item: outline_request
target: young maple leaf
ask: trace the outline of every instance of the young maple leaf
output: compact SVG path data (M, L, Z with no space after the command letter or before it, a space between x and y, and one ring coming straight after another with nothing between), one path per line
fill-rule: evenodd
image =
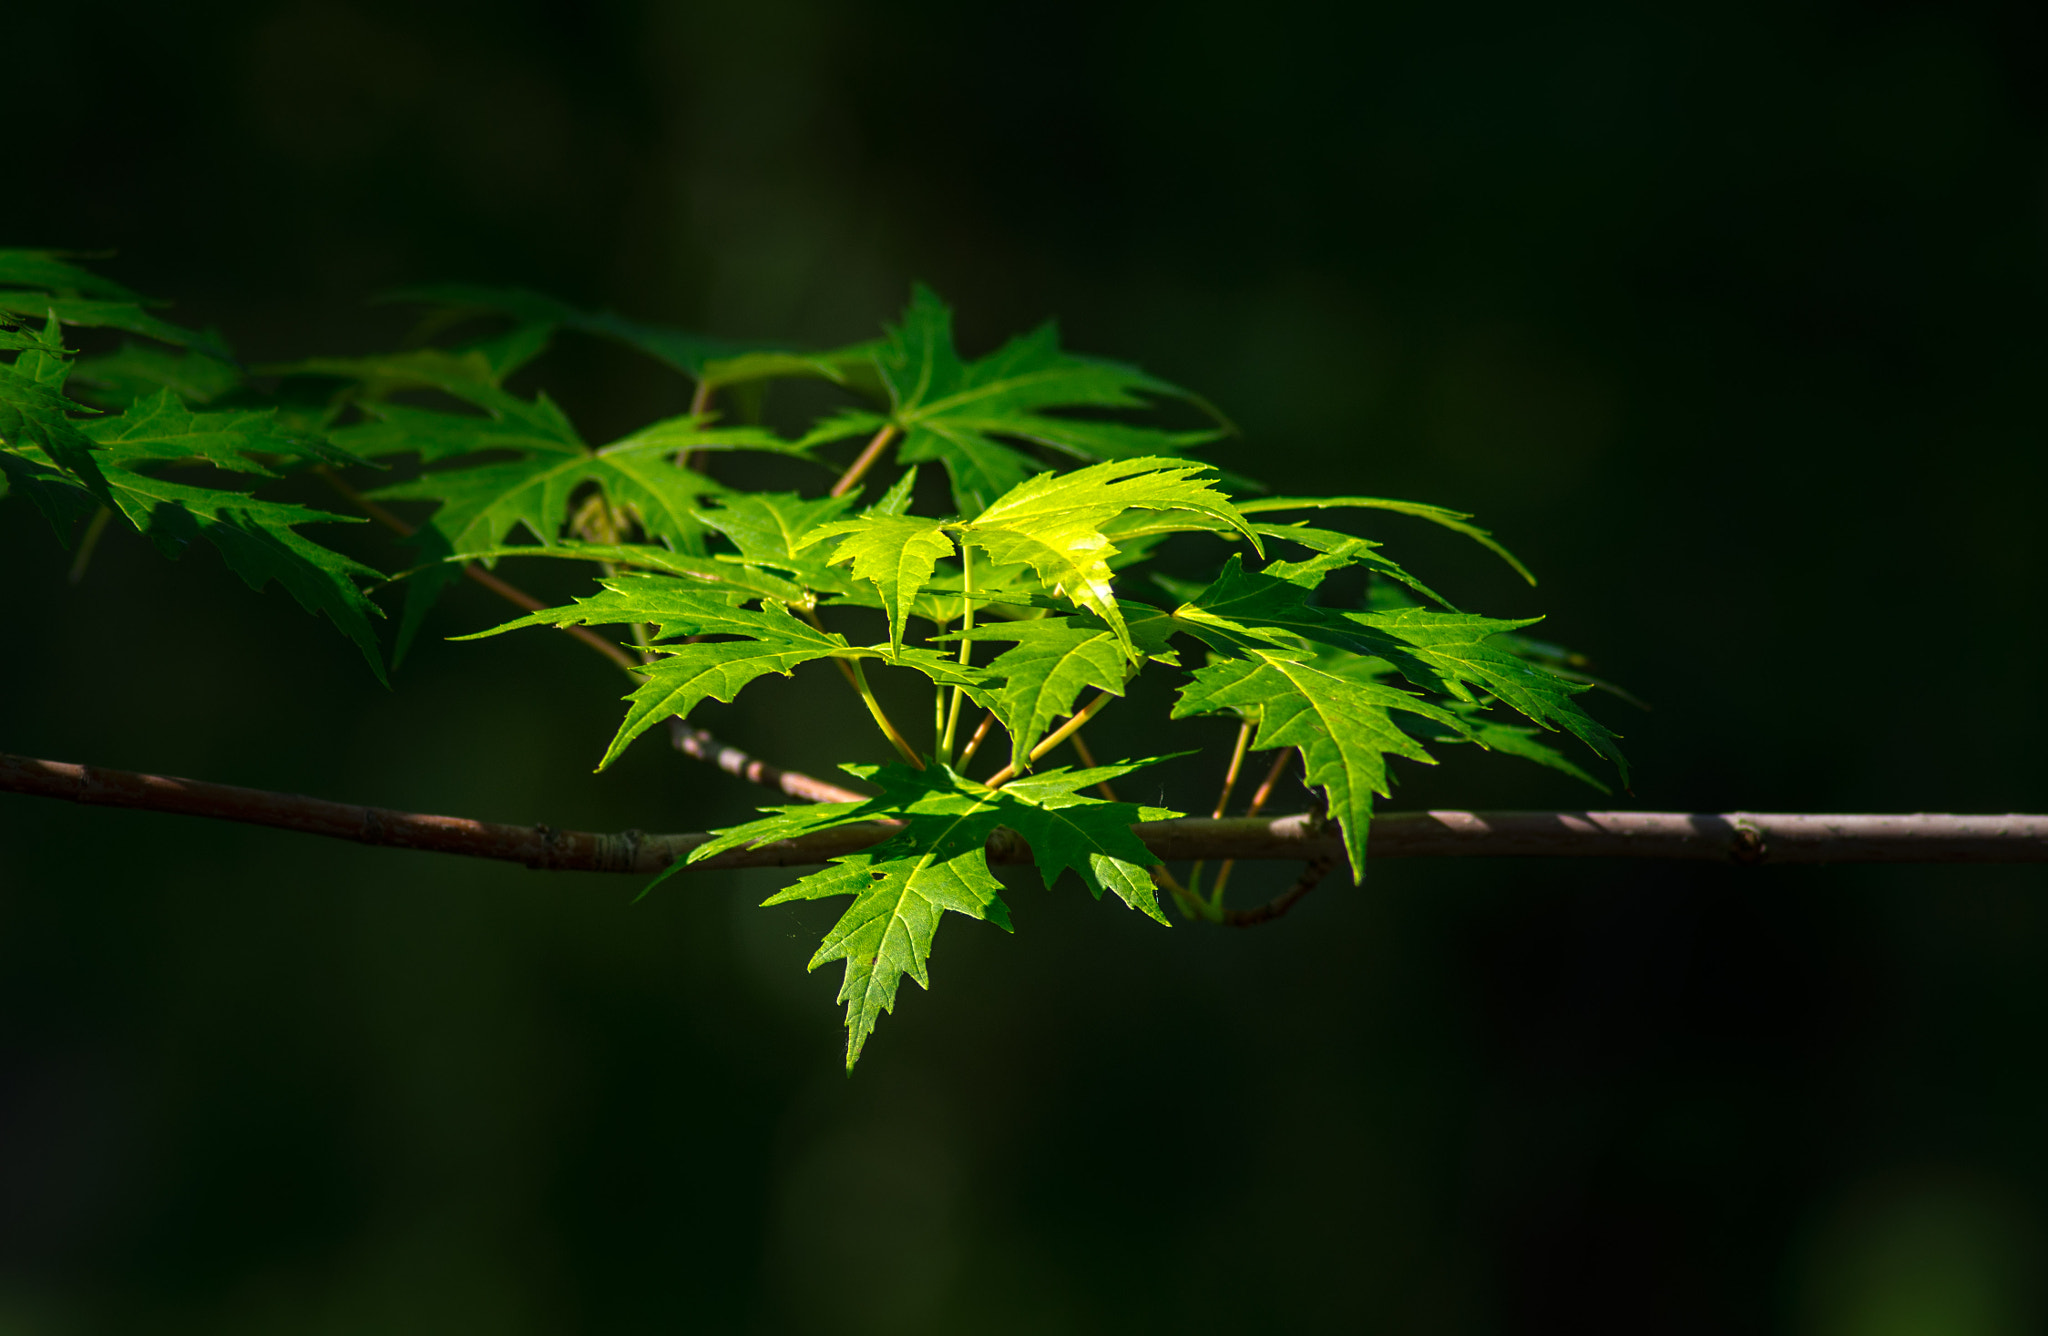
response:
M276 411L243 409L194 413L167 387L150 396L133 401L119 415L98 419L84 425L84 433L101 448L102 457L126 466L147 462L202 461L227 470L273 476L277 473L259 456L274 455L310 462L345 464L364 462L315 435L294 431L278 423Z
M1314 584L1294 578L1316 563L1274 563L1259 573L1246 572L1234 553L1212 585L1173 613L1177 622L1225 653L1258 643L1281 648L1306 641L1386 661L1415 685L1467 703L1476 701L1470 688L1476 687L1545 729L1564 728L1618 767L1625 784L1627 771L1613 733L1585 714L1573 699L1590 685L1571 681L1517 653L1505 637L1539 619L1505 620L1412 606L1372 611L1337 613L1308 603Z
M1197 671L1172 709L1172 717L1229 712L1257 721L1254 749L1294 746L1302 751L1308 783L1325 789L1330 817L1339 824L1355 878L1362 877L1373 796L1388 796L1385 757L1393 754L1430 765L1435 759L1394 722L1394 710L1418 715L1460 732L1458 717L1445 708L1360 675L1345 675L1320 662L1253 648L1243 658L1220 659Z
M1073 713L1080 694L1090 686L1119 696L1135 669L1115 632L1101 619L1083 615L996 622L939 638L1016 643L986 666L987 674L1003 683L993 696L993 710L1012 740L1012 767L1020 772L1028 767L1030 753L1054 722Z
M671 716L684 717L706 698L729 702L747 685L770 672L787 676L795 666L818 659L845 656L851 648L843 636L822 631L795 617L778 601L766 598L758 611L735 606L739 592L707 589L697 582L658 576L636 576L607 581L603 592L563 607L542 610L491 629L457 639L476 639L534 625L653 623L659 639L712 636L736 638L650 646L657 657L642 670L647 679L629 695L630 709L596 768L607 768L633 739Z
M1113 780L1164 757L1073 771L1058 769L1012 780L998 792L1006 799L1002 822L1029 843L1043 884L1051 890L1062 872L1071 870L1099 901L1107 889L1127 905L1166 925L1148 869L1161 863L1131 829L1134 822L1165 820L1182 815L1175 810L1081 796L1076 790Z
M993 791L941 765L919 772L900 766L846 768L882 787L883 793L865 802L778 809L762 820L727 830L689 855L693 864L728 849L881 819L901 821L900 831L874 848L836 858L830 866L769 897L764 906L847 895L854 901L826 936L808 968L843 960L844 974L838 1000L847 1005L847 1069L851 1071L881 1016L893 1010L900 981L906 974L929 989L928 964L940 918L948 910L1011 929L1010 913L986 858L986 843L999 828L1008 827L1030 841L1041 879L1048 888L1071 869L1098 900L1106 889L1164 924L1145 868L1159 862L1131 830L1131 822L1175 817L1178 812L1077 796L1072 790L1130 773L1148 760L1076 772L1052 772Z
M528 289L462 284L441 284L409 288L386 294L385 300L423 303L463 314L490 314L512 318L518 329L550 331L558 327L614 340L640 351L697 380L702 394L745 382L793 377L826 379L840 384L866 384L873 343L823 352L801 352L779 343L743 341L714 337L632 319L607 311L588 311Z
M853 578L872 583L888 616L892 648L901 651L906 624L922 592L932 579L938 560L953 556L956 547L945 522L908 516L867 513L857 519L826 524L815 528L797 542L800 549L835 538L839 540L828 560L831 565L850 563Z
M194 348L222 360L231 356L215 335L189 330L159 319L144 310L145 300L125 287L67 262L59 251L0 249L0 311L40 319L48 316L67 325L118 329L174 345Z
M755 596L745 589L711 587L699 580L637 574L605 581L602 592L457 639L476 639L530 626L653 624L652 662L637 670L647 679L629 695L630 709L597 768L606 768L634 738L671 716L684 717L706 698L729 702L747 685L770 672L787 676L796 666L819 659L880 660L917 671L941 686L957 686L978 703L990 703L986 674L929 649L850 645L844 637L792 616L783 602L764 596L758 611L740 605ZM683 638L688 644L661 643Z
M1123 409L1150 407L1153 397L1191 398L1185 391L1125 364L1071 354L1060 349L1056 327L1049 323L979 359L963 362L953 343L951 312L929 288L919 284L901 320L872 355L891 404L887 415L849 413L827 420L807 441L839 439L892 423L903 435L896 456L902 462L938 461L946 467L959 513L970 517L1044 466L1010 442L1030 442L1087 462L1168 455L1222 436L1221 428L1177 432L1125 423L1055 415L1052 410L1080 408Z
M383 615L360 588L380 573L306 538L297 527L318 522L360 522L308 508L261 499L242 491L172 482L141 471L149 463L195 459L236 471L267 474L271 471L248 451L346 459L314 439L285 432L268 412L191 413L168 389L115 415L74 422L69 414L94 412L64 398L61 391L71 366L56 338L57 317L52 316L38 345L0 369L0 471L59 527L102 506L121 516L168 556L176 557L200 538L216 549L229 567L256 591L276 580L309 612L324 615L356 643L381 681L385 673L371 618ZM24 253L40 261L47 253L0 252L0 282Z
M171 390L183 403L206 405L243 385L243 375L233 364L199 352L175 351L132 342L115 353L81 359L75 364L72 383L86 387L78 392L101 407L121 409L160 390Z
M1103 619L1116 635L1129 658L1139 657L1111 588L1112 571L1109 562L1117 550L1103 530L1126 511L1184 512L1243 533L1256 547L1259 541L1225 495L1198 476L1211 471L1205 466L1164 458L1140 458L1107 462L1064 474L1046 472L1018 484L964 526L963 541L983 549L999 564L1030 566L1052 590Z
M823 525L838 519L855 502L851 495L805 499L791 492L774 493L758 492L720 495L715 506L698 511L699 521L730 539L741 557L793 570L813 564L797 555L806 538Z
M570 505L593 483L612 507L634 519L648 536L682 552L703 553L706 529L698 514L704 499L728 489L679 462L695 451L748 449L788 454L791 448L770 433L751 428L714 428L700 415L660 423L593 451L545 393L528 402L491 385L480 363L441 358L399 367L355 367L356 374L394 379L402 373L436 381L436 387L484 409L483 415L446 412L381 402L363 405L374 421L332 432L333 441L368 458L411 451L426 462L457 461L371 493L372 499L432 500L436 508L413 541L428 561L409 583L396 652L402 656L431 604L459 572L452 560L499 550L518 529L552 545L570 520ZM343 367L304 363L296 369L338 373ZM490 456L481 462L462 462L477 455Z
M1508 564L1532 586L1537 582L1529 569L1487 531L1469 523L1470 514L1433 505L1383 498L1349 496L1345 497L1262 497L1241 503L1239 509L1244 515L1294 510L1344 508L1373 509L1415 516L1464 535L1493 552Z
M1363 651L1387 659L1413 683L1442 691L1460 701L1474 701L1469 687L1477 687L1545 729L1563 728L1616 767L1625 787L1629 771L1615 734L1586 714L1573 697L1591 689L1590 684L1570 681L1514 652L1498 638L1533 623L1537 619L1501 620L1466 614L1412 608L1381 612L1344 613L1344 621L1386 637L1366 644Z
M1311 782L1324 787L1357 874L1361 872L1373 794L1387 795L1384 755L1434 763L1422 746L1395 723L1393 710L1436 724L1433 735L1502 749L1550 764L1545 752L1516 733L1482 726L1478 714L1451 706L1477 706L1472 685L1546 729L1564 727L1601 755L1621 763L1611 733L1584 714L1570 698L1585 689L1521 658L1492 638L1530 624L1410 607L1386 611L1339 613L1309 603L1315 582L1328 572L1308 563L1275 563L1264 572L1247 572L1234 553L1215 582L1173 612L1174 622L1228 657L1199 670L1174 709L1175 717L1231 709L1260 722L1254 746L1301 746ZM1415 685L1451 697L1447 706L1423 700L1377 680L1391 669Z
M16 366L0 366L0 446L22 462L35 455L46 461L52 477L72 482L103 504L111 503L107 488L94 452L94 443L71 414L95 411L66 398L57 388L23 372ZM38 503L57 523L60 503L47 499ZM32 474L19 464L8 475L27 483Z

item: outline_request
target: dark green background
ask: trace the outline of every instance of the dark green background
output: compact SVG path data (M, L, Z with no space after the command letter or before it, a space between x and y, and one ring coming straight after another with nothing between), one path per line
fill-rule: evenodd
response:
M685 327L831 343L868 334L919 276L954 301L971 351L1055 313L1075 347L1128 358L1212 396L1245 430L1215 457L1285 489L1405 495L1478 511L1544 578L1529 592L1480 553L1398 520L1375 531L1454 598L1502 615L1532 612L1656 708L1603 705L1641 770L1631 807L1707 809L2045 811L2043 413L2048 67L2039 13L2019 4L1572 6L440 4L8 5L3 243L119 249L109 269L261 358L370 349L403 329L369 294L417 280L513 281ZM833 978L801 969L825 913L754 909L772 878L713 874L630 909L627 880L545 874L170 818L0 797L0 1333L1520 1331L2010 1333L2041 1330L2048 1202L2048 884L2030 868L1733 869L1642 864L1389 863L1257 933L1158 927L1077 894L1018 889L1014 938L958 919L851 1081L840 1075ZM1 503L0 749L436 811L600 829L700 827L742 813L759 795L646 742L604 777L588 773L616 719L616 675L562 637L425 645L386 694L332 629L240 586L209 554L167 564L134 540L110 542L78 589L39 518ZM679 408L686 387L630 354L565 343L548 381L594 436ZM1491 757L1463 757L1403 786L1401 804L1571 807L1589 796ZM732 739L811 768L844 754L807 716L803 680L711 716ZM501 608L458 590L434 635L484 626ZM1103 751L1160 746L1112 710ZM1184 725L1175 745L1217 745L1227 727Z

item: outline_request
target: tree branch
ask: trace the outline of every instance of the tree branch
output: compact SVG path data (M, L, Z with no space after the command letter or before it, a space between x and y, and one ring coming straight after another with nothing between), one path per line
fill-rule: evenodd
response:
M1990 863L2048 862L2048 816L1733 814L1436 811L1381 814L1372 824L1369 855L1375 859L1430 857L1554 857L1643 858L1742 863L1953 862ZM597 834L402 812L206 782L0 754L0 791L243 822L371 844L500 859L540 869L654 873L709 839L705 834ZM1140 824L1133 829L1154 854L1167 861L1222 857L1306 861L1342 855L1341 842L1310 813L1276 818L1188 819ZM812 865L878 843L895 829L879 823L730 851L705 861L706 868ZM1000 834L989 843L993 862L1029 862L1030 850L1012 836Z

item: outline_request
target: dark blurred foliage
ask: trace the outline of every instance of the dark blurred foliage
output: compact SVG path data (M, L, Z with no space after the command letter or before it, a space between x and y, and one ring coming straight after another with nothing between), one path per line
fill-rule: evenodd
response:
M1604 704L1641 769L1631 806L1704 809L2045 811L2043 425L2048 49L2038 9L2016 5L1408 6L298 3L6 6L5 243L118 249L108 269L263 359L388 345L406 317L366 298L408 281L511 281L694 329L831 342L867 335L920 276L956 302L970 350L1057 313L1074 347L1128 358L1212 396L1245 431L1216 457L1282 488L1410 496L1478 511L1545 579L1528 592L1475 548L1390 520L1394 552L1461 601L1500 615L1530 612L1656 708ZM634 886L159 817L0 799L0 1331L28 1333L1527 1331L2014 1333L2039 1330L2048 1166L2048 886L2034 869L1390 863L1257 932L1157 928L1118 908L1019 887L1014 938L958 919L851 1081L840 1075L832 979L800 968L828 909L758 911L768 875L707 876L629 908ZM110 542L78 588L40 519L5 502L4 748L461 815L606 829L704 827L761 796L645 742L611 773L588 773L615 721L615 675L561 636L424 646L385 694L333 631L219 567ZM678 409L687 387L630 354L566 342L547 381L595 435ZM808 767L873 745L811 722L803 679L712 718L734 740ZM1557 807L1598 799L1489 757L1406 776L1402 804ZM502 611L467 589L440 616L438 635L481 627ZM1158 748L1128 711L1103 718L1103 752ZM1187 725L1176 745L1219 745L1228 728ZM1290 875L1267 867L1240 882L1248 900Z

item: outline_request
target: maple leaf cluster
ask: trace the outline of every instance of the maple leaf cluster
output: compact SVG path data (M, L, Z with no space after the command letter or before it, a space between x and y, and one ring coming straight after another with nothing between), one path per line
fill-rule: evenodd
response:
M956 350L948 308L922 286L883 338L827 352L711 340L513 290L442 286L398 295L429 306L428 332L488 320L490 333L441 347L244 369L218 339L164 323L135 295L52 252L0 252L0 473L60 530L130 526L173 555L201 537L255 588L275 580L353 639L381 676L386 667L369 590L388 582L404 591L390 660L397 662L464 567L534 559L592 562L597 590L464 639L538 626L613 627L635 682L600 769L649 729L798 668L845 676L847 708L866 708L900 757L895 765L846 767L879 791L865 801L784 808L723 833L692 856L863 823L891 823L888 839L799 880L768 901L852 897L811 963L843 962L850 1068L907 974L926 986L934 933L944 912L1011 926L986 850L994 837L1024 840L1047 887L1067 875L1162 922L1159 864L1130 828L1179 814L1084 794L1152 761L1032 770L1147 669L1180 676L1172 717L1235 716L1251 749L1294 749L1360 876L1374 803L1390 794L1389 757L1433 765L1433 748L1463 743L1522 757L1598 783L1544 740L1562 731L1621 768L1614 736L1577 703L1590 684L1564 652L1520 634L1531 624L1458 610L1364 536L1272 516L1394 511L1453 528L1522 567L1462 513L1379 497L1268 497L1188 455L1229 430L1200 400L1129 365L1065 352L1050 324L971 361ZM616 340L691 378L691 410L593 445L550 398L507 387L564 330ZM410 535L410 567L392 577L305 537L300 528L348 517L255 495L256 485L307 469ZM792 377L828 383L849 400L797 433L724 420L715 408ZM934 693L929 745L914 744L869 688L869 669L921 678ZM1145 570L1150 557L1177 534L1216 548L1213 580L1191 584ZM719 478L726 451L778 457L792 480L787 490L746 490ZM151 341L86 358L63 346L65 326L113 328ZM1002 730L1001 765L980 780L967 773L982 739ZM1178 404L1202 424L1171 429L1139 418ZM944 471L943 514L917 485L924 464ZM1365 573L1363 597L1335 597L1332 577ZM388 474L365 494L341 479L346 470Z

